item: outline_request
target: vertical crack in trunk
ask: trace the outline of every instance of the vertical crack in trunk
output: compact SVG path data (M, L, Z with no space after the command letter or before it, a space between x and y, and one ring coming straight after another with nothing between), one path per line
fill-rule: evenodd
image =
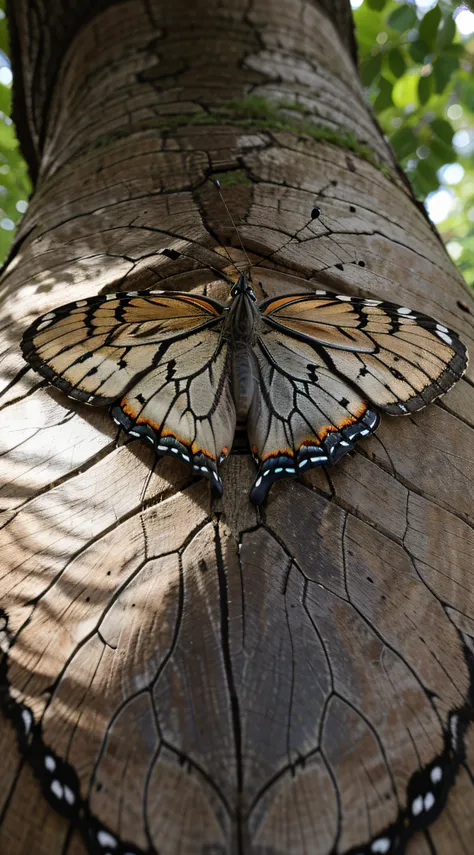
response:
M230 702L235 746L237 787L236 792L236 855L243 855L242 800L243 782L242 742L240 709L232 662L231 643L229 624L229 611L228 588L226 570L224 563L219 528L219 521L215 525L215 538L216 558L220 599L221 629L222 648Z

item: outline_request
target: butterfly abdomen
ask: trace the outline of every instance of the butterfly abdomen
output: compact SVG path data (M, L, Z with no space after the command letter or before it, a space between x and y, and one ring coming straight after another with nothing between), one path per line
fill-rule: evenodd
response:
M232 351L232 391L236 412L238 422L245 423L247 418L254 394L255 390L255 377L256 371L255 358L250 347L245 345L236 345Z

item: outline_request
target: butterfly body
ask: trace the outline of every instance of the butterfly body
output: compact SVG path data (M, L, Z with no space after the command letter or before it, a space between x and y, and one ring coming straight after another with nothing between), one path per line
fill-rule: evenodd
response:
M466 369L467 353L456 333L431 318L396 304L332 294L326 291L285 295L257 302L249 280L243 273L232 289L228 304L207 297L175 292L133 292L101 296L63 306L37 319L23 336L22 347L25 358L41 374L72 397L93 406L111 405L112 419L133 438L146 440L159 455L177 456L193 467L194 472L209 479L218 494L223 490L218 468L229 454L237 425L245 426L259 470L249 498L259 505L276 479L293 478L315 466L336 464L361 439L374 432L380 420L375 407L393 415L417 411L448 390Z
M257 338L260 325L260 315L256 302L256 297L246 277L242 274L231 292L231 301L226 314L222 335L229 343L231 366L231 381L232 393L236 411L236 419L238 424L246 424L253 397L257 389L256 378L257 374L255 357L253 351Z

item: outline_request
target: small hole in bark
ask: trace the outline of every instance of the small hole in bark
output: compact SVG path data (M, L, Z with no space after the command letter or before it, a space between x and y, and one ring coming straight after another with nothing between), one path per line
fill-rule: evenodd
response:
M350 207L350 212L354 212L356 211L356 207L352 205Z
M365 267L365 262L363 261L359 261L358 264L361 267Z
M90 601L90 597L86 597L86 602L89 602Z
M344 267L343 269L343 265L342 263L338 263L334 266L338 269L342 271L343 271Z
M457 306L463 311L467 313L471 314L471 311L469 307L465 302L457 300Z
M373 584L374 582L374 580L369 576L366 577L368 582Z
M162 250L160 254L162 254L173 260L175 260L179 258L180 257L180 253L175 250L174 250L166 248Z
M338 185L337 184L337 180L333 179L332 181L331 179L331 184L334 186Z

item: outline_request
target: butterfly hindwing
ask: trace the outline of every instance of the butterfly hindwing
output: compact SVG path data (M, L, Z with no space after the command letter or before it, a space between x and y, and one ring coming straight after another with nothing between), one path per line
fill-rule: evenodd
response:
M227 344L220 339L223 305L211 299L185 294L168 294L144 292L97 297L66 305L41 317L27 330L22 343L23 355L37 371L71 397L95 406L104 406L120 401L113 408L113 418L133 437L148 439L159 454L171 454L179 456L208 478L219 492L218 462L231 448L235 425L235 410L230 392Z
M165 356L127 391L120 403L112 408L113 419L128 431L131 436L148 440L159 454L174 454L193 466L195 473L207 476L217 491L222 492L217 466L228 454L232 444L236 423L236 414L229 381L229 356L227 343L220 339L219 330L205 329L187 338L176 340L168 345Z
M251 493L251 500L257 504L263 502L272 484L281 477L294 477L315 466L336 463L344 454L353 449L357 439L368 435L376 429L380 418L350 385L332 372L309 344L302 340L292 339L279 330L268 328L262 331L255 351L258 381L249 415L248 430L250 444L259 464L259 471Z

